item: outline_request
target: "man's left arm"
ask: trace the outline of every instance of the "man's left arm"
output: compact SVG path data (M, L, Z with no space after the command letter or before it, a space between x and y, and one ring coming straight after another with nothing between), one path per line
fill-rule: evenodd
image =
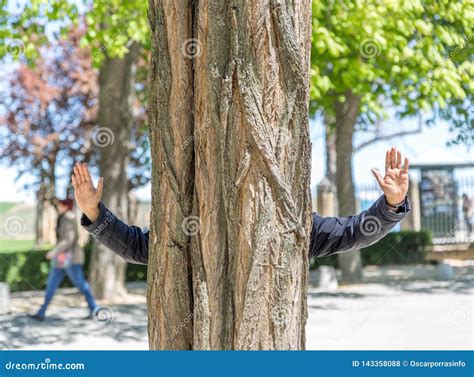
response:
M310 257L314 256L321 257L362 248L366 247L375 243L385 236L395 225L403 219L410 210L410 204L406 196L404 202L396 211L388 205L384 194L368 209L363 211L357 215L345 217L322 217L314 213L310 244Z

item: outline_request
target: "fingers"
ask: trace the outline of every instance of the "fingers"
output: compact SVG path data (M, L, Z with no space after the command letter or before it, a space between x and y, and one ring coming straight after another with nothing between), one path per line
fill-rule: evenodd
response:
M77 162L74 166L73 169L74 173L72 177L71 177L73 181L73 186L76 187L83 183L87 182L92 184L92 180L88 167L86 163Z
M83 169L83 163L79 162L77 163L78 171L79 175L80 173L82 183L86 182L87 180L86 181L86 176Z
M397 157L396 148L394 147L392 147L390 152L391 156L391 168L394 169L396 168L397 164Z
M71 177L72 183L75 190L76 190L78 185L77 180L74 174Z
M82 183L82 179L81 174L80 175L78 164L80 163L78 163L74 166L73 171L74 169L74 173L76 184L76 185L80 185Z
M402 169L402 156L400 151L397 151L397 169Z
M80 166L82 174L83 177L86 182L92 182L92 179L86 163L82 163Z
M402 172L407 173L408 165L406 168L402 167L402 153L394 147L391 147L386 153L386 175L389 168L393 169L397 169L400 170L400 175ZM405 164L406 166L408 160L406 157L405 160Z
M384 179L382 177L380 173L377 169L373 169L371 170L378 183L381 188L385 185Z
M404 163L403 172L404 174L408 174L409 160L406 156L405 159Z

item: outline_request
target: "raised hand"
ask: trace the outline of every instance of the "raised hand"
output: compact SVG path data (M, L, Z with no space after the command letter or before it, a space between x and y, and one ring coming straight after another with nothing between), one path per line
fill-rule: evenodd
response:
M405 156L404 165L402 168L402 156L400 151L397 151L395 147L393 147L386 152L385 169L385 175L383 178L377 169L372 169L372 171L386 197L388 204L392 206L403 201L408 192L409 180L408 172L409 160Z
M82 163L78 162L74 167L74 173L71 178L73 183L75 199L79 208L84 212L91 222L93 222L97 220L99 213L99 209L98 205L102 196L103 186L103 179L101 176L96 189L94 185L86 163Z

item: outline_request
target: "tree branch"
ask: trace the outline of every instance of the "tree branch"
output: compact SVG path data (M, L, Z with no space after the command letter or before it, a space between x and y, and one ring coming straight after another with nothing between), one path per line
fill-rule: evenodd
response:
M420 122L416 130L402 131L387 135L376 135L375 137L364 142L355 147L354 146L354 151L358 151L370 145L371 144L381 140L387 140L391 139L395 137L403 136L407 135L420 133L422 130L422 126L421 122Z

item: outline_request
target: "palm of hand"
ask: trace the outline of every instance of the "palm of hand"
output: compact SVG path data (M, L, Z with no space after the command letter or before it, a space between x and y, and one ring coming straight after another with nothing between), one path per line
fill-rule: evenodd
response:
M388 151L386 152L385 169L385 177L381 176L380 172L374 169L373 173L386 197L387 201L391 204L395 204L403 201L408 191L409 182L408 167L409 163L408 158L405 158L404 165L402 168L402 154L393 147Z
M91 176L88 169L87 164L81 164L79 161L74 167L74 174L71 176L74 189L74 193L76 201L79 207L84 211L92 208L96 208L100 201L103 189L103 178L100 178L98 184L97 189L94 185L92 181Z
M386 173L383 179L385 183L382 188L386 195L395 196L405 196L408 190L408 186L409 182L408 178L408 174L403 174L403 171L400 169L394 168L396 169L389 168Z
M83 182L77 185L79 186L74 190L75 198L80 208L85 207L97 205L99 201L97 189L96 191L91 181L88 182Z

